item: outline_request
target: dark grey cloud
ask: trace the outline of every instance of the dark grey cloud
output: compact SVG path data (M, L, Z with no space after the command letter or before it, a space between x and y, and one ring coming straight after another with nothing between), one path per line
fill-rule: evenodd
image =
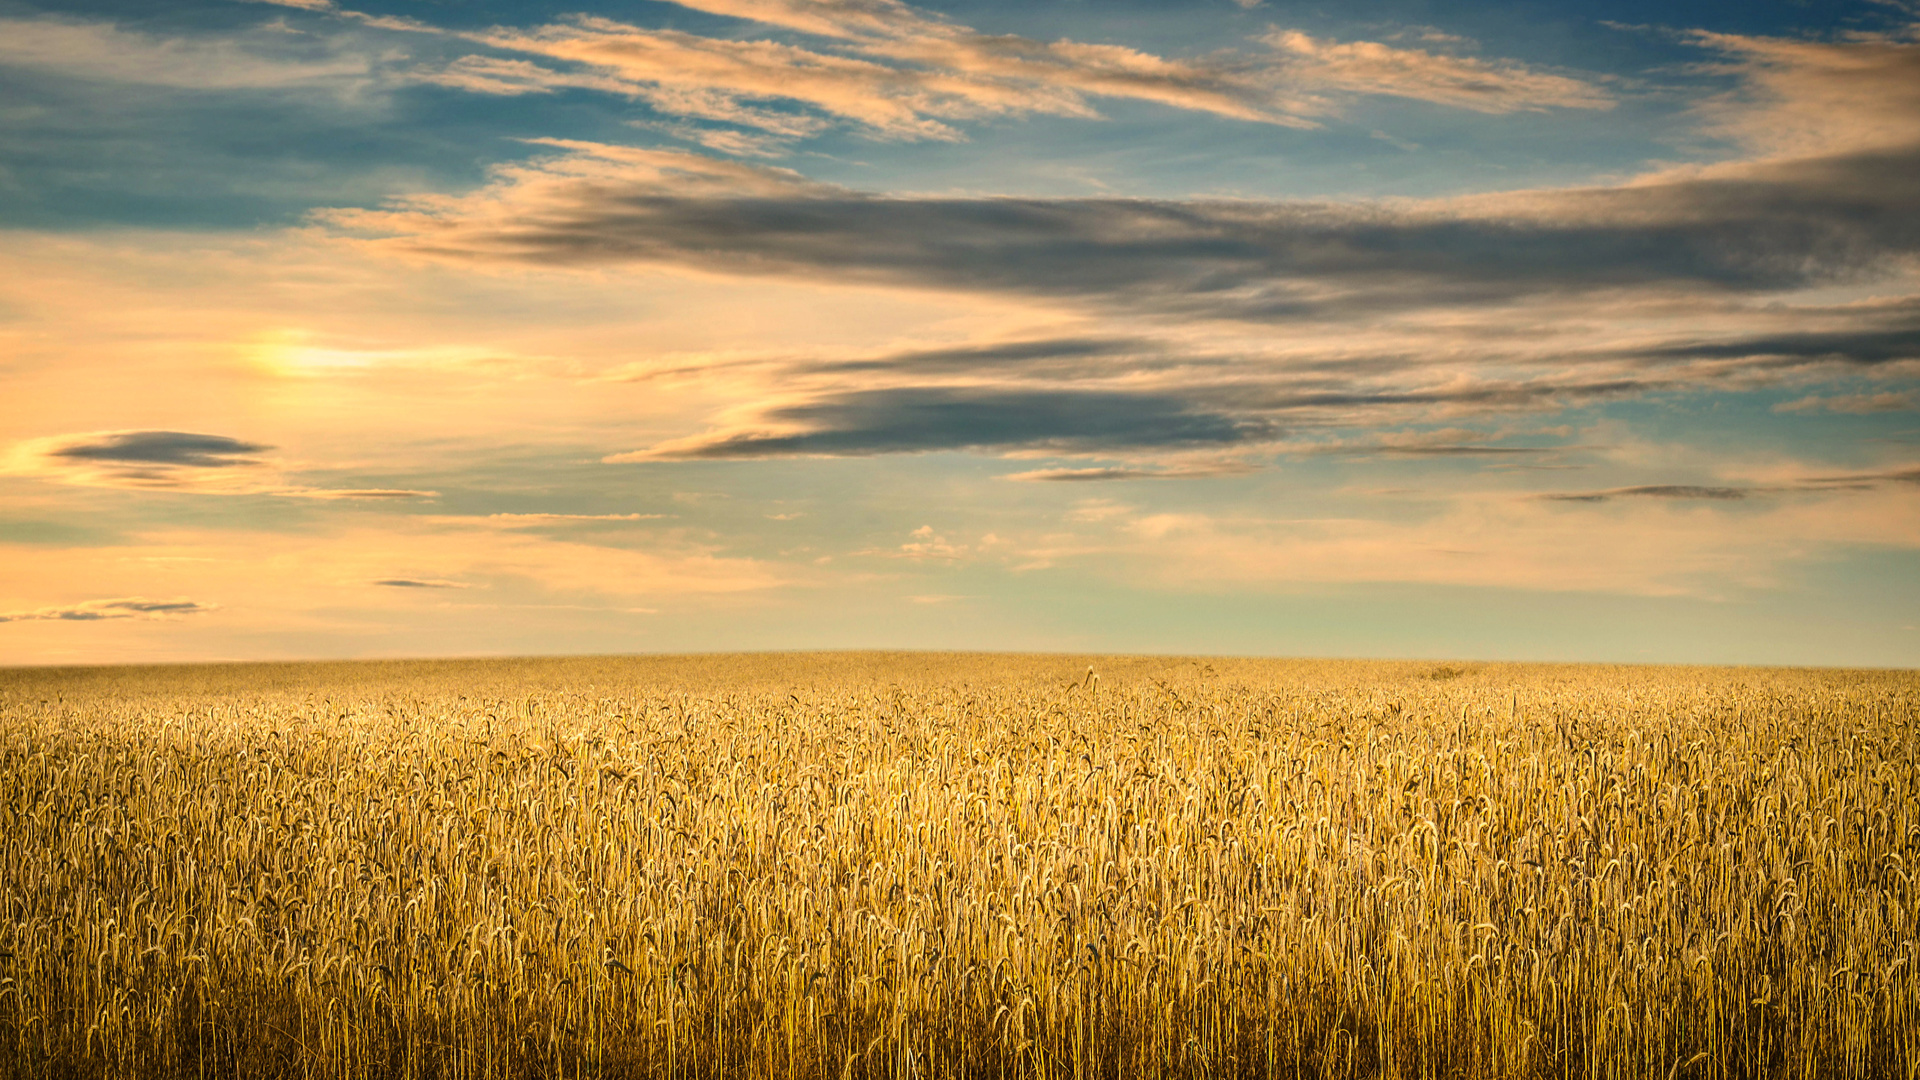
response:
M144 430L102 433L86 441L73 442L49 451L47 456L71 461L187 468L225 468L255 466L262 462L251 455L274 449L268 445L215 435L159 430Z
M1639 355L1659 359L1752 359L1775 358L1795 361L1838 360L1866 366L1920 358L1920 325L1910 326L1770 334L1726 340L1671 344L1645 350Z
M1920 148L1745 166L1736 172L1605 188L1521 194L1410 207L1299 202L1001 198L881 197L765 172L751 194L721 195L648 171L629 181L601 176L551 180L519 206L508 193L482 213L360 215L355 221L400 232L405 246L450 257L583 267L623 263L674 263L721 271L1079 298L1133 308L1263 319L1346 311L1514 301L1530 296L1634 288L1764 291L1872 277L1920 251Z
M442 580L431 580L400 578L375 580L371 584L378 586L411 589L463 589L469 587L464 583Z
M119 599L91 601L76 605L0 613L0 623L37 620L86 622L117 619L142 618L156 618L203 613L214 610L216 606L185 599L157 600L133 597Z
M986 389L919 387L845 392L768 410L762 418L771 425L798 428L794 433L733 432L687 440L607 460L732 459L814 455L854 455L987 448L1040 448L1071 452L1116 448L1192 449L1271 441L1282 433L1271 419L1207 409L1180 395L1048 389Z
M1548 501L1603 502L1621 498L1651 498L1662 499L1732 501L1745 499L1758 491L1779 490L1695 485L1646 485L1611 489L1602 491L1546 494L1538 497Z
M238 495L257 494L325 500L404 500L436 497L435 491L392 488L325 488L286 483L276 462L258 455L274 449L271 445L220 435L164 430L137 430L78 433L26 441L15 453L12 471L72 483L155 491L192 492Z

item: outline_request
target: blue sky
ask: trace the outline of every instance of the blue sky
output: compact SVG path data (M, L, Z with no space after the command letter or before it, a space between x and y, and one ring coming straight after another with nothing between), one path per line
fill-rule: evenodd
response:
M0 664L838 647L978 648L1914 666L1920 653L1920 9L1896 4L1150 3L905 4L886 0L698 0L609 4L209 2L0 4L0 622Z

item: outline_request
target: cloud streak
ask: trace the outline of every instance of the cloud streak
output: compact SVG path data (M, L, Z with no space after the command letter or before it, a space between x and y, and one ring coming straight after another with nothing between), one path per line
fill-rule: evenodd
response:
M1024 482L1057 482L1074 483L1143 480L1159 480L1241 476L1256 471L1255 466L1239 462L1223 462L1210 465L1165 467L1161 468L1135 468L1108 466L1081 468L1061 468L1039 469L1004 475L1000 479Z
M1123 447L1180 450L1272 441L1282 432L1271 420L1198 409L1189 401L1165 395L1095 391L975 389L923 387L849 392L760 410L756 422L774 426L725 431L657 445L649 450L612 455L603 460L612 463L678 460L720 460L799 456L847 456L963 449L1039 449L1068 454Z
M186 599L158 600L139 597L89 601L75 605L47 607L21 611L0 612L0 623L26 621L88 622L124 619L161 619L213 611L217 606Z
M1907 466L1874 471L1845 474L1789 477L1785 482L1770 485L1730 486L1671 484L1630 486L1590 492L1548 493L1534 497L1542 501L1585 503L1602 503L1619 499L1702 500L1717 502L1734 502L1767 495L1794 494L1813 494L1847 491L1869 491L1891 484L1920 484L1920 467Z
M1830 397L1810 396L1774 406L1773 411L1779 413L1812 413L1821 412L1860 415L1891 412L1912 411L1916 408L1914 394L1906 392L1886 392L1875 394L1842 395Z
M1538 497L1550 501L1597 503L1622 498L1642 498L1684 500L1736 501L1748 498L1752 491L1746 488L1691 485L1643 485L1592 492L1546 494Z

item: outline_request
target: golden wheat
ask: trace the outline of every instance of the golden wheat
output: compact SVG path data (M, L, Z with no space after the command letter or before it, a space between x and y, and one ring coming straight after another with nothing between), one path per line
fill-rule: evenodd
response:
M0 672L0 768L7 809L0 878L0 1074L22 1077L1036 1077L1920 1077L1914 864L1920 850L1914 673L859 655Z

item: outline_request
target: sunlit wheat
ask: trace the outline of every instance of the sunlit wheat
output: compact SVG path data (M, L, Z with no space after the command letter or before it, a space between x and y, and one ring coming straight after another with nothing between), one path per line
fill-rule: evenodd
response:
M1914 861L1920 858L1919 675L1872 673L1092 659L1029 657L828 656L0 672L0 766L6 810L0 884L0 1075L330 1077L1331 1077L1913 1077L1920 1074Z

